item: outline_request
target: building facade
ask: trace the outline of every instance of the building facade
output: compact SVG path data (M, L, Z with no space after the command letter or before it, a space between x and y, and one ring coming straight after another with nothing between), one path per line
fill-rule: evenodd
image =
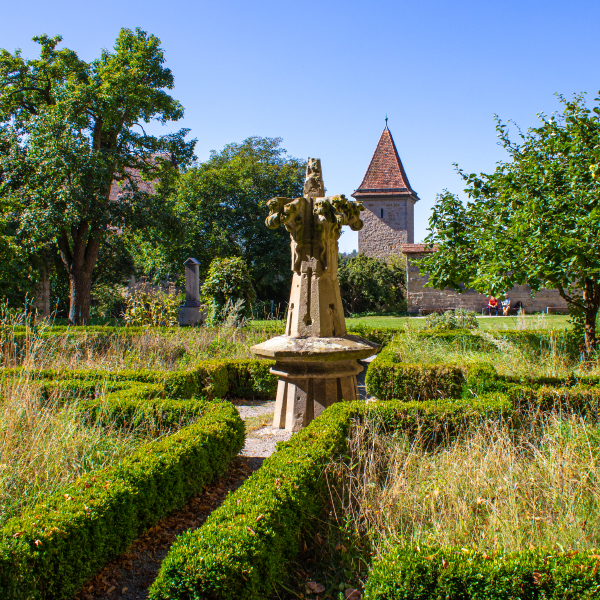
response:
M358 233L358 252L377 258L386 258L392 255L402 256L405 260L407 309L409 313L421 314L437 310L444 310L461 308L478 312L487 304L489 297L471 290L466 290L460 294L450 289L440 290L425 286L429 276L418 267L418 260L433 251L425 245L414 243L414 207L419 198L410 185L390 131L386 124L366 173L359 187L352 196L363 203L366 210L360 214L365 226ZM555 289L540 290L533 296L529 285L519 285L507 292L513 304L520 300L526 312L566 311L567 305Z

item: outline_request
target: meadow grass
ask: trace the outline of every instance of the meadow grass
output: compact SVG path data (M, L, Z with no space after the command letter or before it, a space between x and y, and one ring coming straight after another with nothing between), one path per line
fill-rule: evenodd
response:
M349 454L329 464L328 473L338 523L347 529L349 525L364 545L379 555L399 541L414 544L469 547L488 552L519 550L541 546L564 551L600 548L600 480L597 475L600 456L600 425L550 413L517 430L509 428L507 424L493 421L467 429L454 440L449 440L432 450L419 433L410 437L401 432L391 435L381 432L374 422L356 424L349 435Z

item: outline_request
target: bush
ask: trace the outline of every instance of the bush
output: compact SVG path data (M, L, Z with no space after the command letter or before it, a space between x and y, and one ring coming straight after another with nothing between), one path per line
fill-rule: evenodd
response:
M399 545L375 563L367 583L364 596L365 600L427 600L435 598L470 600L496 600L500 599L541 600L591 600L600 596L600 574L598 570L598 556L592 552L572 552L566 553L541 549L526 550L508 554L499 553L492 556L464 548L411 547Z
M298 553L302 530L319 517L328 500L323 470L331 457L345 450L346 438L352 419L360 419L368 414L376 417L386 428L419 428L434 435L439 432L451 433L468 422L511 413L505 400L487 399L480 402L361 403L337 403L290 440L280 445L277 453L268 458L258 470L210 516L200 530L186 532L177 538L163 563L159 574L150 591L150 597L154 600L205 598L261 600L271 597L274 587L286 581L286 564Z
M403 288L405 277L404 269L398 257L391 257L389 261L370 257L363 254L340 262L338 270L338 278L343 306L347 313L359 313L371 311L382 312L404 311L407 307L403 294Z
M54 496L24 512L20 517L10 520L0 531L0 596L5 600L39 598L70 598L107 562L125 550L141 532L174 510L183 506L207 484L222 475L244 444L244 426L235 408L227 403L214 403L207 406L199 421L162 440L146 444L130 457L107 469L84 476Z
M153 286L142 281L134 287L129 295L125 297L125 311L123 315L123 319L126 325L136 327L151 326L172 327L178 325L178 318L180 301L174 285L165 286Z
M366 375L367 392L380 400L392 400L421 401L442 398L460 398L464 381L464 376L461 368L441 365L427 365L396 363L381 356L371 363Z
M442 314L432 313L425 318L426 328L431 331L438 332L444 332L458 329L465 330L469 330L478 329L479 325L474 312L463 309L451 310L446 311Z
M208 317L210 322L217 322L226 318L224 311L229 307L241 306L241 314L245 317L251 317L251 306L256 297L248 267L241 257L233 257L231 258L216 258L211 262L207 277L202 288L202 298L209 311Z

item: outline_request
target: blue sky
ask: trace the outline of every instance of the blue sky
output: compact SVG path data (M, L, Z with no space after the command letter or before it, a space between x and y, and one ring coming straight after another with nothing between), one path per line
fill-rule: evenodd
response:
M140 27L160 37L177 84L173 94L187 110L182 126L191 128L200 161L208 157L209 151L254 135L283 137L283 145L293 157L321 157L327 192L351 194L360 183L384 125L385 114L412 186L422 199L415 207L415 242L426 236L427 221L437 193L446 188L457 193L463 189L452 162L471 172L490 171L505 155L497 145L493 115L514 120L524 128L535 125L537 112L551 112L559 106L554 93L586 92L591 103L600 88L600 35L600 2L573 0L569 2L528 0L495 2L424 0L407 2L378 0L354 1L289 2L284 0L226 1L73 1L47 2L23 0L4 5L0 29L0 46L12 51L19 46L29 58L38 52L30 37L39 33L62 34L66 45L88 60L97 56L101 47L111 47L121 27ZM355 249L358 235L348 230L340 240L341 251Z

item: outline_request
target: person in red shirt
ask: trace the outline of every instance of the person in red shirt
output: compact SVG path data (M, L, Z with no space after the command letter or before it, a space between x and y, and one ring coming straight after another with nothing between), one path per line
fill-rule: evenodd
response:
M487 306L488 311L488 315L491 316L492 312L493 310L496 316L498 313L498 302L494 296L491 296Z

